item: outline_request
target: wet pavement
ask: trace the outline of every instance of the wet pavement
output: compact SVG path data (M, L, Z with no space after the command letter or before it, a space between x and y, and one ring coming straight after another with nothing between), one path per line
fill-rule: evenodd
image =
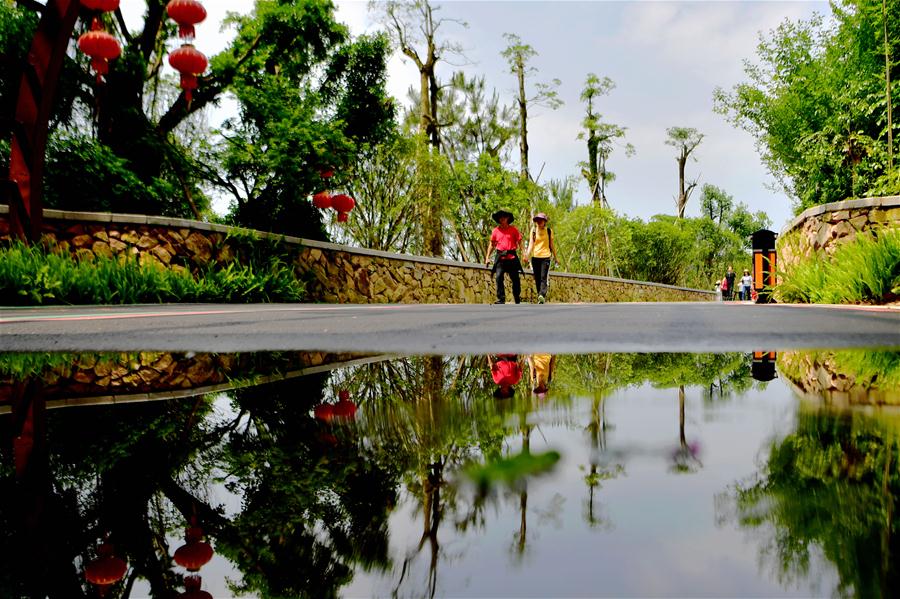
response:
M895 516L900 476L900 350L852 349L767 351L684 353L503 354L440 356L395 356L318 352L211 353L200 352L10 353L0 354L0 467L2 471L0 596L95 597L173 597L197 588L215 597L385 597L784 596L895 596L900 588L900 535Z

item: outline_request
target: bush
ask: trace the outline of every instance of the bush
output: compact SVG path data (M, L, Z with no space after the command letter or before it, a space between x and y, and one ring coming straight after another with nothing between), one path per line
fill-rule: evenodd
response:
M80 260L67 254L56 254L37 247L17 243L0 251L0 305L118 304L182 302L290 302L303 301L305 285L296 279L290 267L280 258L272 257L259 268L231 263L223 268L210 267L194 275L186 271L169 270L152 264L140 265L135 258L123 259L95 257L91 260Z
M798 264L789 272L780 273L782 280L776 291L783 301L805 303L886 303L900 299L900 229L880 231L877 235L860 235L853 241L838 248L831 258L815 256Z

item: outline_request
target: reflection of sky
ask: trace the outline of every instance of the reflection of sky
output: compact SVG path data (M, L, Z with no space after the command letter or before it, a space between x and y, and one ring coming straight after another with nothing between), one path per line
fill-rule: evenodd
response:
M760 534L739 530L733 518L718 526L715 499L737 481L755 473L773 438L793 429L796 399L776 380L765 391L751 390L739 398L704 405L699 387L686 389L686 435L688 442L700 441L702 467L696 473L677 475L670 471L672 451L678 447L678 390L641 387L616 391L606 401L607 436L605 457L614 454L626 470L616 479L603 481L595 491L593 512L606 522L592 529L585 520L588 492L584 479L590 460L590 441L583 429L590 420L590 399L574 400L567 426L557 424L558 412L551 402L545 409L554 413L530 434L533 453L555 448L564 455L554 474L529 482L528 511L528 547L521 561L513 554L520 523L519 494L501 493L499 502L486 508L486 529L457 534L448 514L438 534L444 554L438 568L437 596L495 597L500 596L804 596L834 588L835 576L819 559L813 559L808 582L784 589L774 578L773 565L760 561ZM391 548L396 570L389 577L359 571L343 594L348 597L387 596L394 588L405 556L416 547L421 537L422 515L413 511L417 502L406 495L391 519ZM427 544L413 562L399 595L421 596L427 593L429 550ZM517 434L506 439L510 450L518 453L522 439Z

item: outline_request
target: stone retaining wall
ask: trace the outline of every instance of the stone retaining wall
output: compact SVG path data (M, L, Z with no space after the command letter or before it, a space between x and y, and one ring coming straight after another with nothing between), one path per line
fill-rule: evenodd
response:
M900 389L884 386L875 373L866 375L850 371L842 361L841 352L789 351L779 353L777 357L778 368L784 378L789 381L800 396L833 406L842 407L865 405L900 405Z
M205 267L243 261L257 247L266 243L288 257L297 276L307 281L308 300L335 303L488 303L494 300L494 285L489 269L482 265L362 249L187 220L150 216L44 210L44 244L86 259L96 256L133 256L141 262L168 268L196 271ZM550 280L550 298L556 302L688 301L713 301L715 293L665 285L604 277L552 272ZM0 205L0 244L11 241L7 207ZM523 301L536 301L530 270L522 282Z
M842 244L855 239L857 234L865 232L874 232L883 227L900 227L900 195L891 197L858 199L821 205L808 209L795 218L782 231L777 243L780 267L788 270L803 259L819 253L829 256Z

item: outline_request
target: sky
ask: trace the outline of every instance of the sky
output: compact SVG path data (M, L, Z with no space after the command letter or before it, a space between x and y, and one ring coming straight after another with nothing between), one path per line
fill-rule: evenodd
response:
M713 111L713 91L717 86L727 90L746 79L743 73L744 60L754 60L760 33L768 32L786 19L808 19L814 12L829 14L827 1L646 2L485 0L435 2L439 16L466 21L467 27L447 21L438 33L463 46L466 59L453 58L457 65L438 63L437 76L447 80L455 69L486 77L488 88L496 88L504 102L513 103L515 82L500 54L506 44L503 33L515 33L538 52L531 65L538 69L533 81L562 80L558 91L565 104L558 110L541 109L529 119L529 160L532 173L541 183L579 173L578 162L586 159L585 142L577 140L584 109L579 97L587 73L611 78L617 86L598 106L604 120L627 128L626 140L637 149L630 159L623 150L615 151L607 165L617 176L606 190L610 205L620 213L645 219L657 214L674 214L678 181L674 147L664 145L668 126L694 127L706 136L687 166L687 178L719 186L752 209L767 212L777 232L792 216L791 200L782 192L771 189L774 181L761 162L752 138ZM197 48L211 56L226 46L234 31L221 31L221 21L227 11L248 12L252 7L250 0L207 0L208 20L197 27ZM382 29L365 0L337 0L337 18L348 25L353 36ZM396 52L388 64L388 92L405 102L408 87L419 84L416 66ZM138 26L146 6L144 0L123 0L121 5L127 22ZM208 116L212 125L234 113L235 103L226 101ZM699 186L687 206L687 216L699 216ZM581 184L578 203L589 201L587 185ZM511 153L512 168L518 168L518 148Z

